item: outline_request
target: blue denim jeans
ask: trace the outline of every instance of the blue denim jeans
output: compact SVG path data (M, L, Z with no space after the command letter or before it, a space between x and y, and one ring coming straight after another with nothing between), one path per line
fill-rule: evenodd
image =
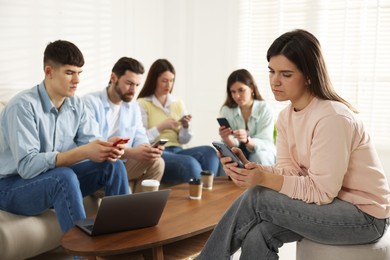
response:
M256 151L249 151L244 144L240 143L239 147L242 151L247 159L251 162L255 162L259 164L266 165L274 165L276 161L276 153L274 147L269 147L269 149L264 149Z
M320 243L335 245L367 244L377 241L384 233L388 224L388 219L378 219L362 212L355 206L347 202L337 199L326 205L309 204L299 200L294 200L278 192L258 186L248 190L239 197L230 207L219 222L197 260L210 260L228 259L241 247L241 254L240 259L260 259L265 260L278 259L278 249L285 243L296 241L307 238Z
M172 146L170 147L166 147L163 153L162 157L165 162L165 168L162 180L164 182L188 182L192 178L200 178L200 174L202 170L206 170L213 171L215 175L217 174L219 165L219 159L217 155L215 150L210 146L199 146L191 148L185 149L181 147L176 147Z
M85 218L86 217L83 205L83 196L89 195L105 185L105 195L125 194L129 193L128 183L126 170L122 161L119 160L114 163L107 162L97 163L90 161L84 161L69 167L60 167L50 170L31 179L23 179L18 175L7 177L0 180L0 209L6 211L16 214L29 216L38 215L53 207L55 210L61 228L64 233L74 226L74 221Z

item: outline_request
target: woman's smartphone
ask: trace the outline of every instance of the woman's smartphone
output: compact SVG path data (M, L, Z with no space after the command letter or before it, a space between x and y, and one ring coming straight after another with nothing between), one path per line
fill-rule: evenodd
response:
M217 118L217 120L220 126L225 126L227 128L231 128L231 127L227 119L223 117L219 117L221 118Z
M156 148L161 145L165 145L168 141L168 139L159 139L159 140L153 143L152 146L154 148Z
M223 157L231 157L233 161L237 163L239 168L244 168L244 165L242 161L238 158L236 154L234 154L230 147L225 144L225 143L217 141L213 141L215 142L212 142L213 146L221 153Z
M114 147L118 145L119 144L124 144L129 143L127 142L131 139L129 138L122 138L118 140L113 144Z

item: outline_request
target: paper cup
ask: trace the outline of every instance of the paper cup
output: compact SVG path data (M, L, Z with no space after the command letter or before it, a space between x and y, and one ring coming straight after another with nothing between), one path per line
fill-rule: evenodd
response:
M144 192L157 191L159 190L160 182L157 180L150 179L146 179L141 182L142 189Z

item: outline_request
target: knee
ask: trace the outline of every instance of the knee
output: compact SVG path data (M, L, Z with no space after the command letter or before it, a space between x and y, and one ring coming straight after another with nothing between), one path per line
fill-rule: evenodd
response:
M48 173L48 177L54 180L54 182L51 182L56 186L60 186L67 190L78 190L80 185L76 174L71 168L65 167L58 167Z
M162 173L164 171L165 165L165 161L161 158L159 158L153 162L153 168L157 169L158 171Z
M127 178L127 173L126 168L122 160L118 160L114 162L107 162L109 161L103 162L103 167L105 170L105 174L110 173L115 175L121 178Z
M202 146L203 152L203 153L207 155L208 157L213 158L215 157L218 161L218 159L215 149L210 146Z

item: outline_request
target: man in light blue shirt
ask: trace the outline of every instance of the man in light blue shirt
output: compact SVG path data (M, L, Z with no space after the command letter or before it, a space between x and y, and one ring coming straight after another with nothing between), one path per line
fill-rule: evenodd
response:
M101 91L89 94L83 98L92 115L99 124L100 133L104 138L108 138L112 136L123 136L130 139L125 148L123 157L128 176L129 184L133 192L138 192L142 191L142 181L146 179L152 179L160 181L164 171L164 161L161 157L164 146L152 147L149 143L143 123L140 109L137 102L133 100L137 87L141 81L141 77L144 72L144 67L140 62L134 59L126 57L122 57L117 61L113 67L108 87Z
M74 222L86 217L82 198L105 186L106 195L124 194L128 193L127 177L125 168L122 161L118 160L123 154L124 145L112 146L119 137L115 137L106 142L99 139L96 123L87 116L87 111L83 103L75 94L84 60L82 53L74 44L66 41L58 40L47 45L44 54L44 68L45 78L40 84L14 96L0 114L0 172L0 209L20 215L38 215L52 207L55 209L60 226L64 233L72 227Z

